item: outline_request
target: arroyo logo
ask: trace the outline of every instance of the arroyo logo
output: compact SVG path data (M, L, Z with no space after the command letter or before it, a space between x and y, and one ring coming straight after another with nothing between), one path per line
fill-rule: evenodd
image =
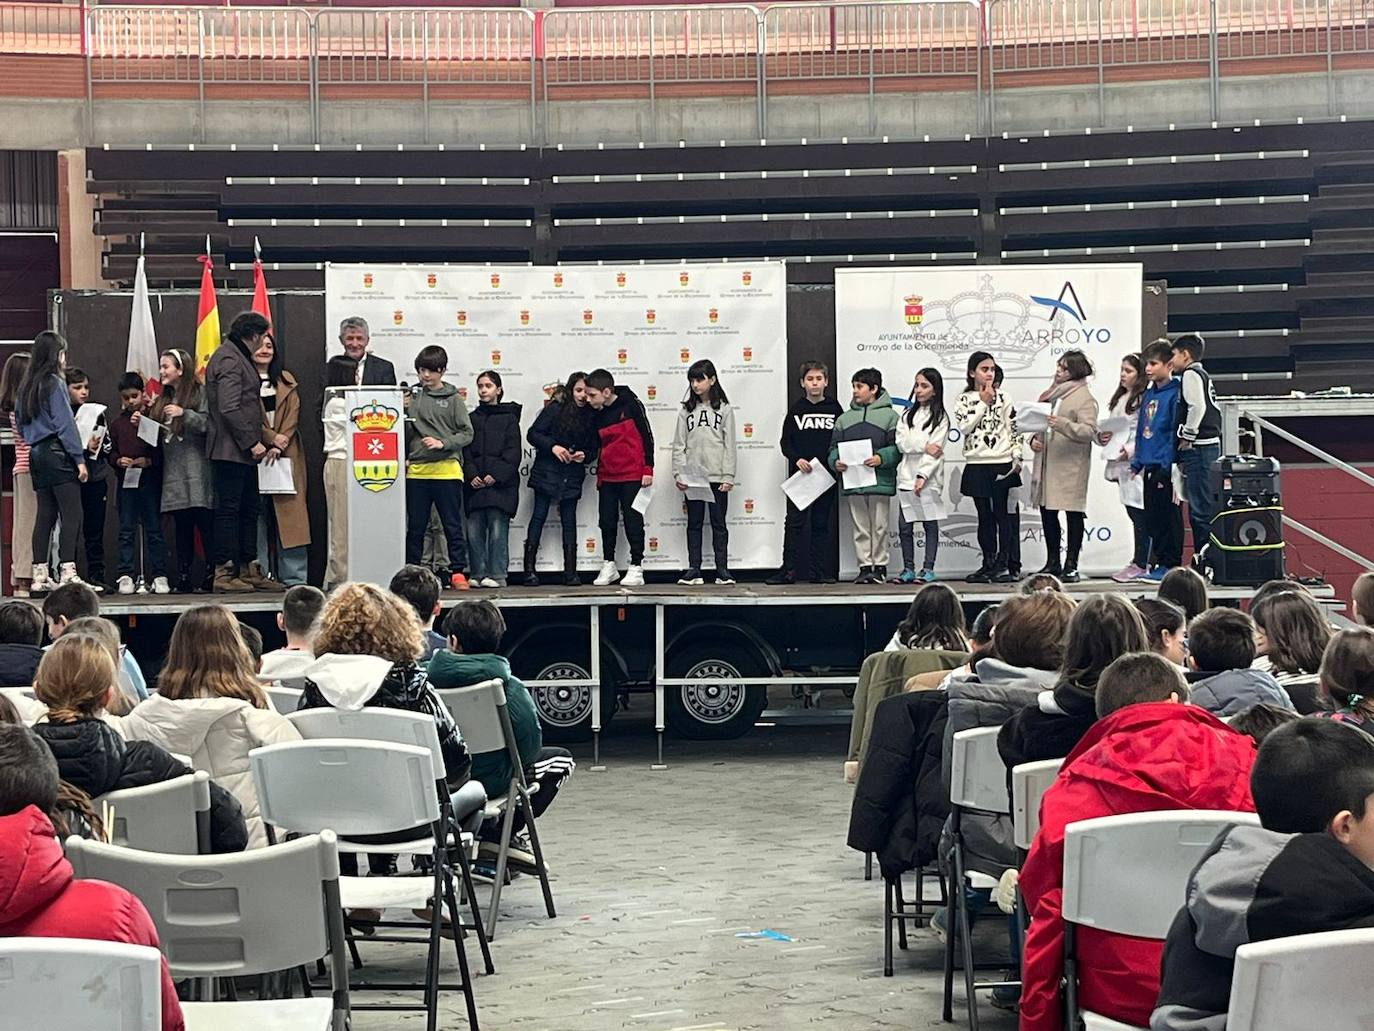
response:
M1081 325L1086 323L1087 314L1071 281L1066 280L1057 299L1031 294L1030 298L1034 303L1047 307L1051 311L1046 321L1053 323L1062 311L1073 318ZM1065 301L1066 296L1072 298L1072 306Z

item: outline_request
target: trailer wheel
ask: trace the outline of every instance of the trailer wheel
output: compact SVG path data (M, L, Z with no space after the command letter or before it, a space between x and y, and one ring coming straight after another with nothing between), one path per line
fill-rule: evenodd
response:
M701 740L718 740L738 738L749 732L766 706L768 689L762 685L723 684L712 682L735 677L769 676L771 671L766 662L746 647L730 642L713 645L707 644L685 646L670 658L668 665L674 677L697 678L695 683L665 689L666 723L677 736Z
M537 657L529 652L522 657L519 652L512 656L512 666L523 680L586 680L586 685L565 685L529 688L543 728L543 739L552 744L584 742L592 738L592 690L590 666L585 639L579 640L573 635L560 635L551 640L539 641ZM607 729L616 709L617 684L603 665L601 720L603 730Z

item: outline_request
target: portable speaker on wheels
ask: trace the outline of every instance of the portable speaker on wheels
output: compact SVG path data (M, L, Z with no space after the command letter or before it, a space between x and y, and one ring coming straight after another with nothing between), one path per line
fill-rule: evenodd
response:
M1203 572L1213 584L1229 586L1256 586L1285 575L1284 548L1279 463L1273 458L1250 456L1222 456L1212 470L1211 483L1218 508L1211 525L1210 538L1203 554Z

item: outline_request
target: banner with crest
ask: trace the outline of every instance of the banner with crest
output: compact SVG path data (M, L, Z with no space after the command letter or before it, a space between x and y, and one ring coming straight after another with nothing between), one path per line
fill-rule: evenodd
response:
M448 376L471 408L477 403L475 379L486 368L502 374L506 400L522 404L521 430L526 432L547 398L574 371L606 367L644 401L655 437L657 476L646 523L646 568L668 570L686 568L685 511L671 478L671 447L677 414L688 387L685 370L697 359L711 358L737 415L738 481L729 506L731 566L739 569L776 567L780 562L785 504L780 488L784 470L777 442L792 385L786 367L785 269L780 262L755 263L549 267L330 265L326 271L327 354L340 351L334 329L344 317L360 316L369 321L372 351L394 363L398 380L415 384L414 357L424 345L438 344L449 352ZM579 510L579 552L582 568L593 569L602 561L594 475L589 473ZM554 510L545 526L539 568L561 569L560 527ZM533 496L522 487L519 511L510 531L512 568L517 569ZM355 475L384 479L389 456L354 452ZM534 454L525 442L522 478L527 477ZM622 531L619 559L627 561Z
M1121 357L1141 348L1142 265L1105 263L1074 265L939 266L836 271L837 382L843 400L848 376L861 367L878 367L894 400L908 397L918 370L932 366L944 377L944 402L951 415L964 388L968 356L977 349L991 352L1005 373L1004 390L1015 403L1033 402L1050 385L1059 356L1071 349L1083 350L1096 369L1091 385L1103 419L1118 381ZM1120 501L1117 485L1103 478L1103 461L1094 447L1087 508L1087 529L1081 563L1084 573L1112 573L1126 564L1131 556L1131 523ZM970 572L980 564L973 502L959 493L963 462L957 427L947 453L946 487L949 515L943 523L937 573L954 576ZM1021 527L1023 570L1032 571L1044 565L1045 553L1039 513L1023 505ZM841 515L841 569L855 568L847 516ZM902 568L897 543L898 514L893 504L891 568ZM922 528L916 526L918 559ZM1030 484L1029 462L1022 479Z

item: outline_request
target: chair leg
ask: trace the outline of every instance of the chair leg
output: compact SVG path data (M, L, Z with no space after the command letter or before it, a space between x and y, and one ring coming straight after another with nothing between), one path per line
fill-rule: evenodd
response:
M889 977L893 976L893 887L890 879L885 878L884 889L884 976Z
M979 1025L975 981L974 959L971 938L971 930L965 886L965 872L963 866L963 852L961 846L955 854L955 869L951 880L955 890L953 903L956 907L957 931L961 939L960 944L966 994L966 1005L970 1031L978 1031Z
M461 889L460 904L466 903L472 915L473 925L483 958L485 974L494 974L494 966L480 906L477 899L471 873L471 864L466 851L461 846L456 850L459 860L459 868Z
M944 974L942 1018L947 1023L953 1021L953 994L955 935L957 925L951 908L955 901L947 895L946 910L946 937L944 955ZM963 864L958 858L961 846L957 831L953 847L952 857L958 861L958 866Z
M532 849L535 856L537 869L545 904L547 916L551 919L556 917L555 909L545 861L534 815L527 795L521 792L521 804L530 838Z
M904 951L908 949L908 943L905 917L907 912L903 891L901 875L898 875L894 880L893 886L896 911L903 918L897 920L898 940L898 946Z
M454 929L454 940L460 971L462 988L465 1000L470 1031L478 1031L478 1020L473 979L468 962L461 925L461 912L455 896L451 869L445 868L443 877L444 887L444 898L448 911L449 919ZM478 927L478 938L486 951L486 942Z
M434 880L430 908L429 947L426 968L426 979L424 995L427 1014L427 1031L436 1031L437 1025L438 993L443 902L442 868L436 849L434 864ZM459 937L459 929L455 926L454 931L455 937Z
M304 998L312 998L312 990L306 966L302 965L297 970L301 983Z
M871 881L873 878L873 852L865 852L864 881Z
M512 786L502 820L497 861L492 894L489 904L486 926L489 941L493 941L499 912L499 901L507 871L509 844L512 833L515 807L518 803L518 796Z

